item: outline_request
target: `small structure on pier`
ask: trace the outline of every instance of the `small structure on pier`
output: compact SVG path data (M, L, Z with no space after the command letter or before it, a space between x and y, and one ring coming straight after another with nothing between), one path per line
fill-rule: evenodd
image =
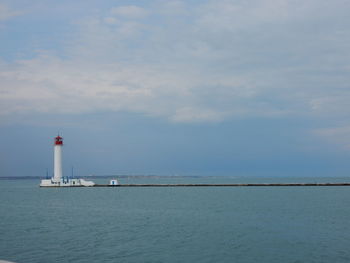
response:
M110 180L109 186L110 185L114 185L112 186L116 185L119 185L119 181L118 183L117 179L114 179Z

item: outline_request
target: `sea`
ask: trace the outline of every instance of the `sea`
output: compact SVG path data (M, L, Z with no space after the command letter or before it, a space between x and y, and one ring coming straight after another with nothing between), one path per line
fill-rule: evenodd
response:
M184 187L164 188L160 187L132 188L39 188L39 179L26 180L0 180L0 260L28 263L33 262L219 262L255 263L350 262L350 186L310 187ZM119 183L249 183L350 182L350 178L257 178L235 177L136 177L119 178ZM107 178L93 179L98 183L109 183Z

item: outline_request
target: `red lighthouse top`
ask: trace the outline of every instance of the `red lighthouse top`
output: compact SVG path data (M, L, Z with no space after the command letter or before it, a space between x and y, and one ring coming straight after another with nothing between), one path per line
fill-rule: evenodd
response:
M55 145L63 145L63 138L58 135L59 136L55 137Z

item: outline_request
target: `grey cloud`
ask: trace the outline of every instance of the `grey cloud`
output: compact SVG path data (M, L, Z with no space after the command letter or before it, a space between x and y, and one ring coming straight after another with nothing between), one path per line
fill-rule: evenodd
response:
M342 112L349 112L350 108L347 104L349 76L349 57L348 44L350 40L350 20L346 14L349 4L343 1L274 1L270 0L249 2L224 0L207 2L194 5L179 1L151 4L147 7L127 6L116 7L100 15L83 19L78 25L78 33L66 49L66 59L60 59L53 55L43 56L13 65L13 69L2 73L3 79L12 90L1 98L3 102L9 102L3 112L11 112L11 105L18 102L30 109L48 112L60 110L78 113L101 110L138 112L182 122L201 121L223 121L232 117L301 115L320 116L331 115L336 118L343 118ZM35 92L45 97L39 100L25 95ZM70 98L61 105L55 102L58 97ZM13 107L12 112L20 112L24 109Z

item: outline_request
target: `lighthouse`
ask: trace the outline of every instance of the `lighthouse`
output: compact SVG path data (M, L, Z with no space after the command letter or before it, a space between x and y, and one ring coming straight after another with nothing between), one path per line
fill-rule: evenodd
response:
M40 187L74 187L89 186L93 186L96 184L92 181L88 181L83 179L64 177L63 178L62 169L62 156L63 138L58 135L54 140L54 176L50 179L45 179L41 180Z
M54 175L53 180L56 182L60 182L62 177L62 152L63 142L63 138L58 135L59 136L55 137L54 148Z

